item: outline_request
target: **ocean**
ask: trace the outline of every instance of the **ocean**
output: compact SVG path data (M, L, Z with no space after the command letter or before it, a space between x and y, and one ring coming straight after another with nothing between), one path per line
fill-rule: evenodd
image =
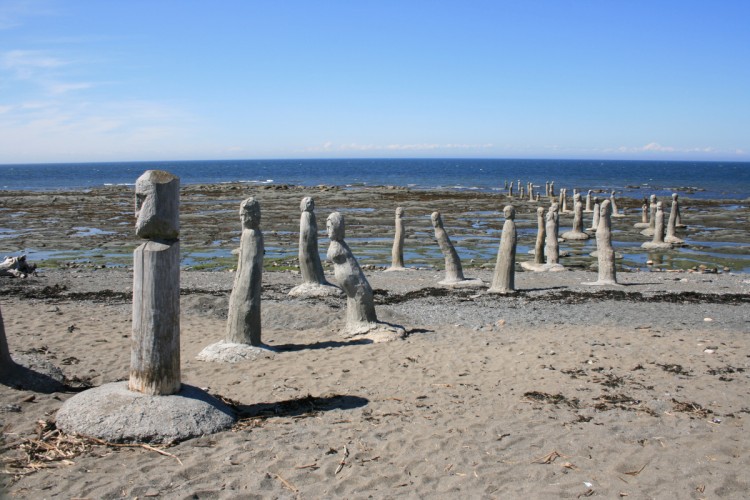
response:
M180 177L182 184L242 182L252 184L267 184L359 186L394 185L423 189L440 189L502 191L506 182L531 182L540 187L543 195L545 181L554 181L556 188L587 190L615 190L621 197L640 198L653 194L662 197L677 191L683 198L750 200L750 162L708 162L488 159L335 159L331 160L223 160L39 164L17 165L0 165L0 190L20 190L43 191L93 188L108 185L132 184L143 171L149 169L167 170Z

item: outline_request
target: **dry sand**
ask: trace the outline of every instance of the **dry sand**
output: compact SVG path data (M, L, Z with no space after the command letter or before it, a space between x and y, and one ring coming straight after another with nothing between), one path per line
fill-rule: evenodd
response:
M35 445L56 461L25 460L37 439L38 421L54 422L55 413L74 392L35 393L0 383L0 425L3 429L1 495L13 498L393 498L575 498L585 496L613 498L747 498L750 442L743 425L750 415L750 315L750 280L747 275L682 273L619 273L626 287L601 289L579 285L595 279L595 273L582 271L546 274L516 273L517 296L497 297L478 291L447 291L435 287L443 272L426 270L390 273L369 270L380 319L402 325L411 333L405 340L377 345L343 341L338 332L343 325L344 299L300 300L285 295L300 279L292 272L264 273L263 340L281 351L274 356L234 365L195 361L199 350L222 338L233 273L182 272L182 381L234 401L242 419L233 430L161 448L168 456L143 447L112 447L85 441L74 442L80 451L63 458L52 446L65 450L49 422L40 433L48 445ZM72 385L100 384L128 377L131 273L126 270L65 269L48 271L27 280L0 279L0 304L12 353L33 352L60 366ZM491 280L491 270L467 269L466 275Z

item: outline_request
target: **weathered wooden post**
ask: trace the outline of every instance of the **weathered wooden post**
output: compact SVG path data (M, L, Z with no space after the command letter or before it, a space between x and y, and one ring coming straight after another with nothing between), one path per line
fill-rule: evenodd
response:
M180 389L180 304L179 263L180 259L179 232L179 179L166 171L148 170L136 180L136 236L149 240L134 250L133 316L130 377L128 388L132 391L153 395L165 395L177 393Z

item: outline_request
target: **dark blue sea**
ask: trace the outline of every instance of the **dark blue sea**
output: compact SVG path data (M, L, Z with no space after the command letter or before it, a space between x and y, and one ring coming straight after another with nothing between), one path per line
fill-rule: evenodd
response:
M150 162L41 164L25 165L0 165L0 190L26 190L41 191L94 188L107 185L132 184L143 171L149 169L167 170L180 177L182 184L239 182L265 184L361 186L394 185L424 189L443 189L497 191L503 189L505 181L532 182L544 191L545 181L554 181L556 188L615 190L625 197L638 198L652 194L665 197L675 191L687 198L724 199L750 199L750 162L702 162L488 159L338 159L333 160L226 160Z

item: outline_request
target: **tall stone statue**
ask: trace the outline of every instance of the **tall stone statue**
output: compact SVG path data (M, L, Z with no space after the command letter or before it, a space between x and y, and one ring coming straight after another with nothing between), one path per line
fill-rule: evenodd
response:
M652 241L643 243L641 246L642 248L655 250L668 249L672 248L672 244L664 241L664 215L662 203L660 200L656 205L656 211L654 219L655 221L655 227Z
M558 204L560 208L560 213L568 213L569 211L567 207L567 189L565 188L561 188L559 194L559 200Z
M179 178L165 171L149 170L136 180L136 235L148 240L134 251L133 316L130 377L128 382L109 383L80 393L65 401L56 416L57 427L64 432L91 436L108 441L173 442L225 430L233 424L236 416L229 407L198 388L180 382L179 239Z
M404 239L405 239L403 217L404 211L402 207L397 207L395 213L395 231L394 240L392 248L392 262L390 267L385 271L402 271L407 269L404 265L403 251Z
M549 195L550 197L554 197L555 196L554 181L550 181L549 190Z
M666 230L666 235L664 239L665 242L673 245L674 246L680 246L684 244L684 240L676 236L676 222L679 209L676 194L673 194L673 198L672 207L670 213Z
M574 196L574 216L573 227L571 231L567 231L562 234L561 237L566 240L587 240L591 237L583 231L583 207L580 193L576 193Z
M174 394L180 390L180 287L179 202L179 179L170 173L156 170L148 170L137 179L135 187L136 199L136 236L148 240L134 250L133 317L129 390L150 395L163 395Z
M513 198L513 183L511 182L508 187L507 195L509 198Z
M687 226L682 222L677 193L672 194L673 201L672 208L675 212L675 228L686 228Z
M370 285L345 240L345 226L344 217L338 212L332 212L327 219L327 230L330 241L327 257L333 264L336 281L343 290L347 298L346 326L344 332L345 336L360 336L365 335L373 341L388 341L404 337L404 330L398 327L377 321L372 289Z
M641 232L642 235L647 236L652 236L654 235L656 219L657 199L656 195L652 194L650 197L649 210L650 210L649 221L649 226Z
M615 252L611 240L611 205L609 200L604 200L601 205L600 210L599 225L596 233L598 268L598 278L596 282L582 283L588 285L617 285L615 259Z
M303 197L300 204L300 228L298 257L303 283L295 287L289 292L289 296L302 297L311 297L334 296L341 294L341 290L328 282L325 277L318 248L318 228L314 211L314 200L310 197Z
M511 205L505 206L503 212L506 219L503 226L500 245L499 249L492 284L487 293L507 294L515 291L514 274L515 276L515 261L517 241L517 235L515 221L515 208Z
M594 207L593 208L592 222L592 226L587 229L590 231L597 231L600 219L600 202L599 198L595 196L593 200Z
M544 267L544 271L561 271L566 269L559 262L559 247L558 242L559 220L558 203L553 203L549 208L545 218L545 230L546 234L545 241L545 249L546 263Z
M545 235L546 237L545 222L545 211L544 207L537 207L537 235L534 249L529 251L529 253L533 253L534 257L533 262L529 261L525 261L520 264L524 270L533 271L541 271L545 263L544 257Z
M642 205L641 214L641 222L634 224L634 228L641 229L648 228L650 224L649 221L649 203L648 199L644 197Z
M483 282L479 279L468 279L464 277L461 261L447 233L444 228L440 212L436 211L431 214L431 219L437 241L445 260L445 279L438 284L451 287L471 287L482 286Z
M592 205L592 190L588 190L585 201L585 206L584 213L591 213L593 212Z
M528 201L532 202L535 201L535 198L533 190L534 187L532 182L528 182L528 192L529 196Z

